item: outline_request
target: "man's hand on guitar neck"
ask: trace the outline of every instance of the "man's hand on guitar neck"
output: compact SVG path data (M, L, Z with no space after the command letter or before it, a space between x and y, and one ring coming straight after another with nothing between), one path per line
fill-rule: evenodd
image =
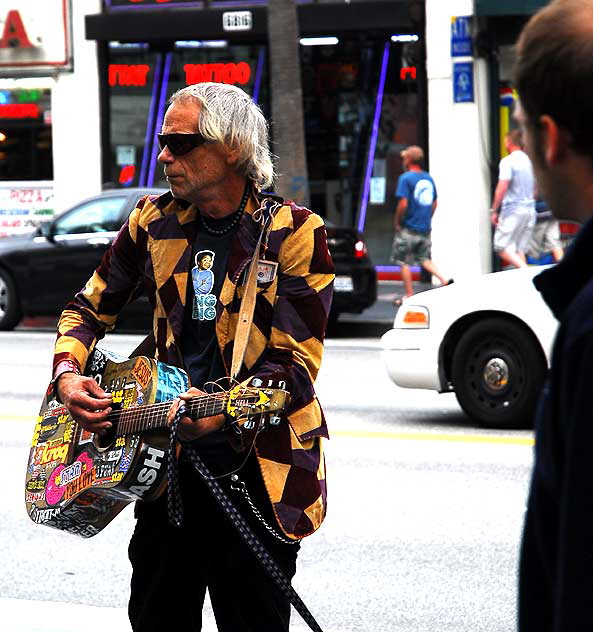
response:
M69 372L60 375L55 385L58 397L64 404L72 417L76 421L87 431L101 434L112 426L107 417L111 411L112 395L104 391L94 379Z
M181 418L178 427L178 435L181 440L188 441L199 439L213 432L221 429L225 421L225 417L222 413L217 415L193 420L188 416ZM168 412L167 419L170 426L179 407L183 401L187 401L198 396L208 394L192 386L186 393L181 394L178 398L174 400Z

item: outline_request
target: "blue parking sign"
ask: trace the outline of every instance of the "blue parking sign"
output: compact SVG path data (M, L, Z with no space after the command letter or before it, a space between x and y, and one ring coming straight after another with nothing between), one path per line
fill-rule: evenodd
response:
M474 102L473 68L473 62L455 62L453 65L453 81L454 103Z
M451 18L451 57L472 57L472 52L471 21L471 16L459 16Z

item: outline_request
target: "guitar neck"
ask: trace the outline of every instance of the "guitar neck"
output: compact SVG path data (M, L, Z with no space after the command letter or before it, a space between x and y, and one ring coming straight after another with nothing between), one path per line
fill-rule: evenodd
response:
M111 414L115 416L115 430L118 435L125 435L167 427L167 414L173 402L169 401L116 411ZM193 419L213 416L224 412L228 400L225 393L214 395L205 395L193 398L185 402L188 414Z

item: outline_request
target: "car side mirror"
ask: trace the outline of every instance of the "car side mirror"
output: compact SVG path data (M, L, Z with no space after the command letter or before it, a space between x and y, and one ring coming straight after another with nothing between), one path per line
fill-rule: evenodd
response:
M53 243L55 235L55 229L54 222L47 222L42 224L39 228L40 234L46 238L49 241Z

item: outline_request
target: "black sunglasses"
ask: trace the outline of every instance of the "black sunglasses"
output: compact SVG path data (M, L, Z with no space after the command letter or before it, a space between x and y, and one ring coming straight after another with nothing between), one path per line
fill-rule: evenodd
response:
M174 156L180 156L188 153L192 150L207 142L207 140L201 134L195 133L174 133L170 134L157 134L158 141L161 152L166 146Z

